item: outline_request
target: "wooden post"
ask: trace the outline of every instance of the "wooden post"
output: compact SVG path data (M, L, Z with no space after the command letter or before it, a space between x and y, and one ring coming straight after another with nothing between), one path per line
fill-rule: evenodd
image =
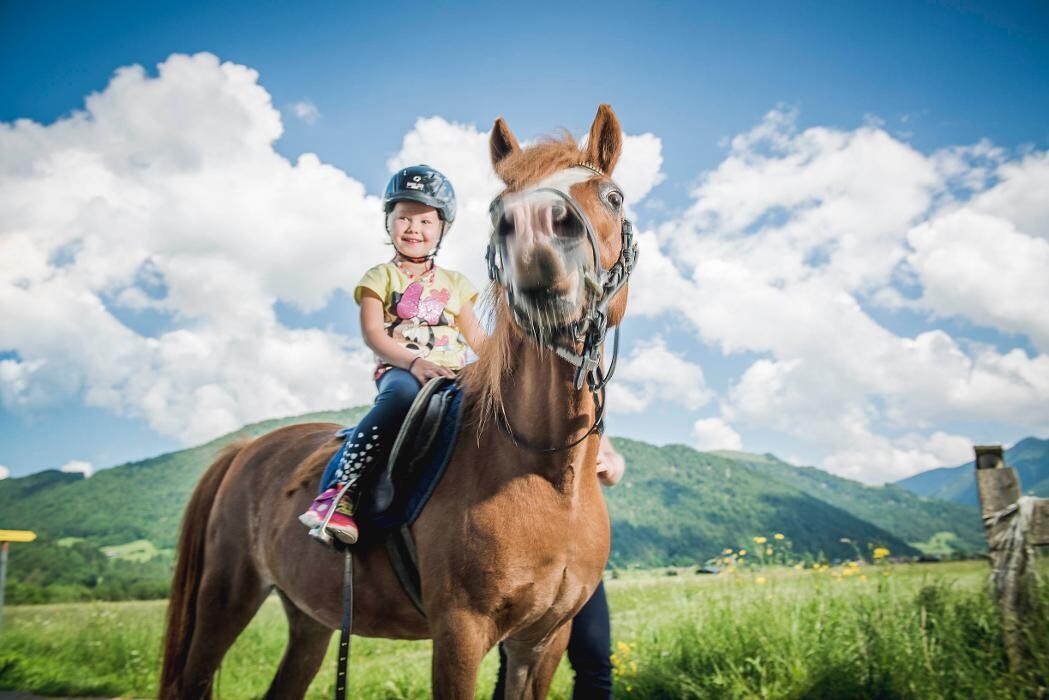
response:
M0 563L0 626L2 626L2 619L8 552L10 542L30 542L36 539L37 535L33 531L13 530L0 530Z
M9 544L6 540L0 544L0 628L2 628L3 613L4 595Z
M974 446L975 454L976 478L983 521L988 542L992 569L992 591L1001 611L1006 649L1011 669L1016 672L1027 655L1022 634L1024 618L1036 589L1036 574L1033 562L1035 545L1049 544L1049 499L1022 498L1019 478L1014 469L1006 467L1001 445Z

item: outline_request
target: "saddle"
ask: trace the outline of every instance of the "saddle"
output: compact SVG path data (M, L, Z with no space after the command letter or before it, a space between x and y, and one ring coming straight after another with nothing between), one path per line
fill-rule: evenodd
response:
M409 528L421 513L444 473L457 440L460 424L462 392L454 379L439 377L429 381L416 397L402 425L385 469L377 470L362 483L362 494L355 518L361 528L362 539L383 541L395 573L415 607L422 613L420 583L415 546ZM350 442L345 441L331 460L338 463ZM339 430L335 435L345 438L353 433L356 426Z

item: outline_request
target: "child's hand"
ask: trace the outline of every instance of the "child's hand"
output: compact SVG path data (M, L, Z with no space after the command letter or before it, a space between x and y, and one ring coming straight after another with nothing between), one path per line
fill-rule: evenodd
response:
M437 377L455 377L454 372L448 368L429 361L422 358L418 358L412 362L410 369L411 374L424 386L431 379Z

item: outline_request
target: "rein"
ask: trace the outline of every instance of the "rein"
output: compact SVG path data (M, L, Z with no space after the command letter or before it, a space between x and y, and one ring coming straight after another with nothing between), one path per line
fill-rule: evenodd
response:
M560 197L582 224L593 253L596 279L586 276L586 283L596 291L590 294L583 315L578 321L563 328L559 337L570 336L573 350L547 340L532 331L532 326L516 307L512 285L507 284L503 263L505 244L496 240L497 229L494 225L486 255L489 278L505 289L508 304L519 326L540 346L551 350L560 358L576 368L575 385L577 391L582 389L585 382L597 408L593 425L583 436L567 445L559 447L540 447L516 436L504 408L497 422L515 446L543 453L554 453L573 448L595 433L603 433L604 402L605 388L615 370L619 344L619 326L615 327L612 357L607 374L601 367L601 349L607 332L609 303L626 283L636 264L638 250L631 221L623 217L621 228L621 250L617 261L606 271L601 265L598 240L590 219L570 194L556 187L541 187L530 192L550 192ZM496 198L490 207L494 217L501 208L501 198ZM602 175L601 171L586 163L578 164ZM581 351L577 353L573 348L581 344Z

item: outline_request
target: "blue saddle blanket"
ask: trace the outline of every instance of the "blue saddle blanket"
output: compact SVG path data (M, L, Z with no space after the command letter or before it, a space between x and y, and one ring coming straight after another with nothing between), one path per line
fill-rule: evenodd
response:
M429 404L438 399L440 404L439 425L423 425L427 406L421 404L418 418L415 405L406 420L391 459L392 464L365 476L362 482L362 495L355 519L365 535L370 531L385 531L414 523L422 511L443 475L456 445L461 420L462 392L457 384L450 384L426 395ZM356 425L339 430L335 435L344 441L329 462L336 464L340 462L349 444L346 438L354 433ZM392 498L377 498L374 492L392 489ZM377 505L383 500L389 500L389 505L382 509ZM419 434L420 426L425 434Z

